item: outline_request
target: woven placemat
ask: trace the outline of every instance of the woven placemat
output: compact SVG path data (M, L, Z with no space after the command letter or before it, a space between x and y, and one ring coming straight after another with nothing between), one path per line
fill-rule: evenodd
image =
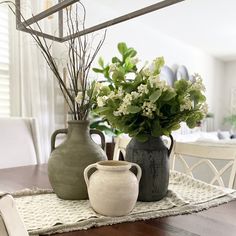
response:
M138 202L133 210L129 215L120 217L108 217L100 215L93 211L90 206L89 201L85 200L79 201L64 200L60 199L50 190L44 190L40 189L34 190L26 190L14 193L13 194L20 214L28 230L31 235L45 234L67 232L75 230L85 230L95 226L102 226L125 222L130 222L149 219L166 216L176 215L200 211L236 199L236 190L229 189L210 185L198 180L192 178L184 174L175 171L170 173L170 182L167 196L161 200L156 202Z

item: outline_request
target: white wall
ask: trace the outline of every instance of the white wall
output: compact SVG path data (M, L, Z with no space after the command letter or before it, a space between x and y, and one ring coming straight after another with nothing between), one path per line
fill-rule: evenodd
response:
M230 115L231 111L231 93L232 89L236 89L236 61L231 61L229 62L225 62L225 72L223 77L222 78L222 87L220 92L220 96L221 100L220 105L221 114L220 115L222 121L224 117ZM226 127L229 128L229 126L223 125L221 122L221 127L224 128Z

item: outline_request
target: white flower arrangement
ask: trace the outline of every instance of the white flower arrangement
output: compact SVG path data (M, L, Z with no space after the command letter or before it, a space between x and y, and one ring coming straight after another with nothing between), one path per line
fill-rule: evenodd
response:
M207 112L207 106L205 102L206 99L203 93L205 90L202 79L198 74L194 74L191 81L183 79L174 82L173 87L167 84L166 81L160 79L160 72L161 68L164 64L164 59L161 57L154 60L150 66L147 64L139 70L136 65L139 60L135 57L137 52L132 48L128 48L124 42L117 45L122 56L122 60L116 57L112 59L113 64L104 66L104 62L100 58L100 65L102 69L95 68L94 71L103 74L107 80L108 84L101 87L97 95L97 106L95 111L110 123L110 125L142 141L146 141L149 135L156 137L162 135L170 135L172 131L178 129L183 121L191 128L195 127L205 116ZM131 74L134 74L134 79L130 81L127 77Z

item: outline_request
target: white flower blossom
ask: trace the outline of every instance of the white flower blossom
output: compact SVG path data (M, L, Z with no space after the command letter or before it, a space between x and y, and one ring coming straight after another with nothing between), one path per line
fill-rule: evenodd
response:
M148 80L151 88L155 87L156 88L161 89L159 90L166 91L167 89L171 89L171 87L167 85L166 81L164 80L160 80L159 75L157 76L150 76Z
M117 114L123 115L121 114L126 115L130 113L127 111L127 108L129 104L130 103L124 102L120 105L120 106L117 111L119 113Z
M96 81L94 88L94 92L99 92L101 89L103 85L101 84L103 83L97 82Z
M118 111L114 111L113 114L116 116L127 115L129 114L128 110L128 106L132 104L131 103L133 99L131 94L126 94L124 98L123 97L123 101L117 110Z
M205 116L208 112L208 106L205 102L204 105L203 103L200 109L201 111Z
M143 113L142 114L142 115L147 117L149 118L153 118L153 111L156 111L156 107L157 108L155 104L151 102L144 102L142 106Z
M142 94L148 94L149 92L148 87L147 89L147 85L142 84L137 87L139 88L137 88L139 93Z
M122 97L124 94L124 92L122 88L120 87L119 86L118 91L117 93L118 97Z
M157 86L159 88L163 91L165 91L170 88L169 87L167 84L165 80L160 80L160 81Z
M117 64L118 63L112 63L114 64L110 64L109 67L109 73L116 71L118 69Z
M125 103L129 103L130 106L132 99L132 95L130 94L126 94L123 100Z
M119 111L114 111L113 114L115 116L121 116L123 114Z
M107 96L101 96L103 97L99 96L97 98L97 103L98 107L103 107L105 105L106 101L108 98Z
M151 76L151 72L149 68L144 68L142 71L142 75L147 77Z
M185 110L191 110L192 108L192 102L189 97L185 97L180 105L180 110L181 112Z
M132 94L131 95L133 99L135 99L139 98L140 94L138 92L134 91L130 93Z
M160 82L159 75L157 76L150 76L148 79L149 83L151 88L156 87L157 87L158 83Z
M80 90L75 98L75 100L80 106L84 100L84 104L87 104L89 101L89 97L86 92L84 93L81 91Z
M194 74L193 77L195 81L193 83L191 89L193 90L197 90L204 91L204 93L206 89L203 83L203 81L200 75L198 74Z
M117 97L117 93L116 95L114 91L111 91L108 96L108 99L113 99Z

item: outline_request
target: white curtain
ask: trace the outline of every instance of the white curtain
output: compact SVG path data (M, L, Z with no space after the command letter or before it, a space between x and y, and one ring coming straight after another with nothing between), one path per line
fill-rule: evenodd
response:
M12 70L12 100L14 103L13 116L33 117L37 118L39 127L42 156L42 162L46 162L50 153L50 137L55 128L55 114L54 110L55 104L55 81L51 72L48 67L45 60L42 55L40 50L37 46L30 34L15 30L15 25L12 31L12 36L13 38L11 47L12 61L11 72ZM31 1L27 0L23 7L29 16L33 13L37 12L42 9L45 5L44 1ZM53 34L52 26L53 24L52 20L47 19L46 24L42 25L43 30L45 30L49 33ZM15 18L12 13L12 24L14 24Z

